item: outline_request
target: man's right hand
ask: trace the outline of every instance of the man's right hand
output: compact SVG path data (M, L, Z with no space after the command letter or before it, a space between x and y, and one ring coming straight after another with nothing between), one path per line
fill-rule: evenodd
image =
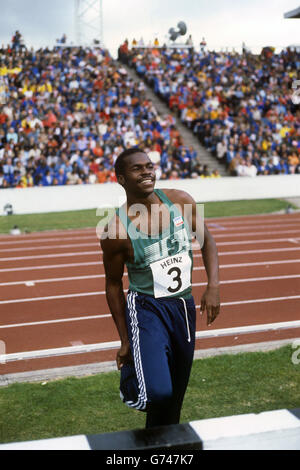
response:
M121 348L118 351L116 359L118 370L120 370L123 365L128 362L132 361L132 358L130 346L129 342L127 343L121 344Z

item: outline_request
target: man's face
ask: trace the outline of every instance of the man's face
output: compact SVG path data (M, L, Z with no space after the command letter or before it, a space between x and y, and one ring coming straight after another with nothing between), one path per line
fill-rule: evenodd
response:
M154 165L146 154L142 153L137 153L127 157L125 161L125 167L124 174L119 176L118 181L124 188L128 192L138 195L147 195L152 193L154 189L156 177L155 172Z

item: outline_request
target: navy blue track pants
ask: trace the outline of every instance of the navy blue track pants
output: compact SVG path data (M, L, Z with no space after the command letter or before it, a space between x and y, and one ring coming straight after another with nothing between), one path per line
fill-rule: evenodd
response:
M173 424L179 423L182 404L189 379L194 356L196 314L195 305L193 297L188 299L176 298L163 298L157 299L147 295L128 291L126 312L129 337L132 355L134 363L137 385L137 395L131 400L124 401L130 407L147 412L146 427Z

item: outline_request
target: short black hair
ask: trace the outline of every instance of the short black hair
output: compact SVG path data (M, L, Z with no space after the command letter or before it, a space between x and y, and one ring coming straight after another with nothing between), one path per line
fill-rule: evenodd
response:
M124 174L125 166L125 162L126 158L137 153L142 153L146 155L145 151L137 147L133 147L123 151L118 157L114 165L116 176L122 175Z

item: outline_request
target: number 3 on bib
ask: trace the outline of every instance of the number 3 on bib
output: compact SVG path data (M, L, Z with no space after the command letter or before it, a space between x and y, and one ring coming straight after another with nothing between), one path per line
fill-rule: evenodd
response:
M191 257L185 252L177 255L168 257L150 264L150 267L152 271L153 279L154 296L157 298L171 296L178 293L179 294L191 286Z

